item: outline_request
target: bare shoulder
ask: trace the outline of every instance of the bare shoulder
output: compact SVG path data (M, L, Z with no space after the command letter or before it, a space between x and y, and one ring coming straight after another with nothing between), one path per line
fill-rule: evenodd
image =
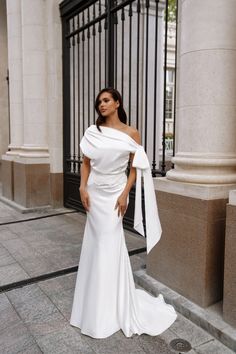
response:
M141 140L139 132L137 129L131 126L128 126L128 130L129 130L128 134L139 144L140 144Z

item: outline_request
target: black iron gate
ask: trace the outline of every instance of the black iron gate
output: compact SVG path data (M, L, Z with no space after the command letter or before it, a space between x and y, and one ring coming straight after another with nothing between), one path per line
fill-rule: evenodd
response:
M80 171L81 158L79 144L85 130L90 125L95 123L96 117L94 106L95 97L102 87L116 87L122 94L128 118L128 124L135 126L141 133L143 145L148 154L152 167L153 176L164 176L166 172L166 112L167 92L166 88L168 28L168 0L145 1L137 0L65 0L60 5L62 22L63 60L63 113L64 171L64 200L65 206L83 210L79 195ZM124 220L126 226L132 227L134 190L130 193L130 204Z

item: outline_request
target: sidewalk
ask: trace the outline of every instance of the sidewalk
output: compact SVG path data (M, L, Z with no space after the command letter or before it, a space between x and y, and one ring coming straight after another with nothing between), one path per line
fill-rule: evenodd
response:
M31 354L37 353L58 354L62 353L83 354L91 353L105 354L148 353L152 354L181 353L171 348L170 343L173 339L179 338L187 340L193 348L187 353L212 354L229 354L233 352L215 339L208 333L191 322L180 314L175 324L161 335L154 337L143 335L126 338L121 331L106 339L96 340L80 334L80 330L69 325L69 321L71 309L76 276L76 272L73 272L0 293L0 354L26 353ZM0 286L60 270L74 267L78 265L85 220L85 216L68 209L49 209L27 214L22 214L0 202ZM129 251L146 246L143 238L126 231L127 246ZM133 271L137 274L144 272L145 264L145 252L130 257ZM16 223L8 223L11 222L20 221ZM55 216L51 214L61 214Z

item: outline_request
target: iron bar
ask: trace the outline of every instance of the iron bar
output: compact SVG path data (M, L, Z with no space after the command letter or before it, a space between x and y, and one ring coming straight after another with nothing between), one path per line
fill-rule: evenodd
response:
M12 144L11 143L11 127L10 110L10 91L9 74L9 69L7 69L7 74L6 78L7 84L7 89L8 105L8 145ZM8 148L8 152L10 150L9 146Z
M146 64L145 73L145 140L144 142L145 146L145 150L147 150L147 134L148 118L147 114L148 106L148 53L149 45L148 47L149 33L149 10L150 4L149 0L146 0L146 5L145 3L146 11L146 53L145 66Z
M100 19L98 26L99 40L99 92L101 89L101 34L102 30L101 21ZM99 15L101 15L101 0L99 0Z
M85 130L85 34L83 30L82 35L82 88L83 86L82 95L82 110L83 128L83 134ZM84 25L84 11L82 14L82 22Z
M63 124L64 128L63 141L63 148L64 152L63 161L64 171L67 172L68 170L68 164L66 160L70 155L70 141L71 137L70 128L70 100L67 98L70 97L70 41L65 38L67 33L69 32L69 21L63 21L62 26L63 60L63 78L64 76L63 85ZM65 185L64 192L64 197L65 199L67 190Z
M118 29L118 17L117 12L115 12L114 17L114 40L115 44L114 49L114 87L117 88L117 76L118 72L117 67L117 59L118 43L117 44L118 38L118 33L117 35ZM115 2L113 3L117 4L117 0L115 0Z
M175 156L175 140L176 122L176 96L177 78L177 59L178 41L178 35L177 37L178 29L178 0L176 0L176 21L175 40L175 66L174 85L174 113L173 132L173 156ZM172 168L174 168L174 164L172 164Z
M153 154L152 171L155 171L156 167L156 133L157 135L156 128L156 124L157 116L156 118L157 106L157 60L157 53L158 33L158 12L159 0L156 0L155 24L155 50L154 69L154 106L153 125L154 125L153 130Z
M132 69L132 18L133 14L132 7L132 2L129 7L129 102L128 107L129 109L128 113L129 111L128 117L129 115L129 126L131 123L131 96L132 88L131 90L132 81L131 83Z
M78 138L80 139L81 132L80 119L80 35L78 32L77 38L78 54L77 52L78 58ZM79 29L80 23L79 18L79 14L77 17L77 26ZM80 150L79 148L78 150L78 156L79 160L81 159Z
M88 107L87 106L88 112L88 126L90 126L90 26L87 31L87 48L88 66L88 95L87 99ZM88 23L90 20L90 16L89 7L87 10L87 15Z
M71 37L78 33L78 31L81 32L89 27L90 27L102 20L106 18L107 14L105 12L104 14L100 14L97 18L92 20L88 23L87 23L83 26L82 26L78 29L69 33L66 38ZM136 0L125 0L127 1L122 1L121 3L117 5L112 7L110 10L111 13L116 13L128 5L134 2ZM82 12L83 10L79 11ZM109 1L111 0L106 0ZM86 6L85 9L87 8Z
M67 36L67 38L71 38L72 37L76 34L82 32L86 30L90 27L91 27L97 23L98 23L104 19L106 18L106 14L102 14L102 15L98 17L94 20L92 20L88 23L85 24L78 29L73 32L70 32Z
M140 36L140 13L141 9L140 0L138 0L137 3L137 43L137 61L136 80L136 128L139 129L139 104L140 106L139 99L139 74L140 68L139 69L140 62L139 64L140 50L140 42L139 44Z
M95 61L96 55L95 57L96 47L95 37L96 35L96 28L94 23L93 28L92 34L93 36L93 102L95 102L95 94L96 88L95 90L96 84L96 79L95 74L96 76L95 65ZM93 17L95 20L96 15L95 8L95 3L93 6ZM93 123L95 123L95 110L93 106Z
M75 38L73 35L72 40L72 89L73 87L72 98L73 106L72 115L73 127L72 125L73 131L73 138L72 145L73 157L74 161L76 159L75 140L76 139L75 136ZM76 167L75 163L72 164L73 172L75 172ZM72 25L74 29L75 27L75 20L73 16Z
M167 61L167 54L168 34L168 0L166 0L165 15L165 36L164 55L164 90L163 95L164 93L163 104L163 126L162 145L162 163L161 168L162 166L162 172L165 173L165 166L166 168L165 159L165 152L166 148L165 145L166 119L166 81Z
M121 47L121 95L123 98L124 88L124 27L125 15L124 8L122 8L121 16L122 26L122 32Z
M105 37L104 46L105 51L104 60L105 58L104 62L105 66L104 64L105 81L105 87L107 84L107 64L109 63L108 56L108 42L107 44L108 38L107 34L108 26L108 12L109 0L105 0L105 4L106 12L107 15L104 20L104 35Z

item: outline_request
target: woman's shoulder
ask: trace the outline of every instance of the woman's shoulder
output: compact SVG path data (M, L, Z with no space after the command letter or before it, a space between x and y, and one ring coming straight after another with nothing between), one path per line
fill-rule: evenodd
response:
M127 124L127 134L139 144L140 144L141 140L139 132L135 127L131 126L128 126Z

